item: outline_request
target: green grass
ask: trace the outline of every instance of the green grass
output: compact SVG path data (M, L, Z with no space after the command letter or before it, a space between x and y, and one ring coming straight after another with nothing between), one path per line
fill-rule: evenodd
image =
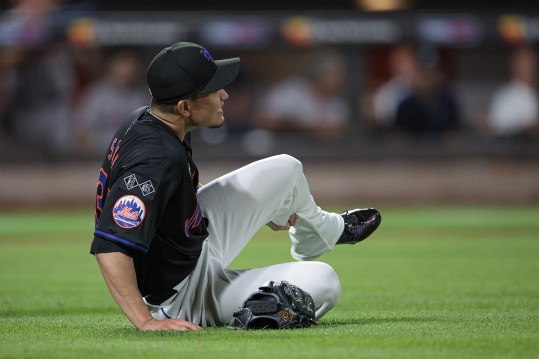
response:
M94 259L88 252L92 229L92 212L0 213L0 358L149 358L260 358L268 356L278 358L539 358L539 208L482 208L450 207L446 208L382 208L383 224L370 240L354 246L341 246L321 258L335 268L341 278L343 293L339 305L325 316L316 328L290 331L232 331L225 328L214 328L199 332L140 332L134 329L116 306L106 288ZM268 265L291 260L286 234L262 230L232 266L239 268Z

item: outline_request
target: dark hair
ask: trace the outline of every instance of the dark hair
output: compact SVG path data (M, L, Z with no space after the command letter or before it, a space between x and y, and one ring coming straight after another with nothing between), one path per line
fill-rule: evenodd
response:
M177 113L177 103L169 104L171 103L164 103L152 98L151 103L151 107L157 109L159 112L173 114Z
M151 107L156 109L163 113L176 114L177 112L177 102L178 102L183 99L179 99L174 103L167 103L161 102L152 97L151 103ZM198 93L187 98L185 99L193 101L198 98Z

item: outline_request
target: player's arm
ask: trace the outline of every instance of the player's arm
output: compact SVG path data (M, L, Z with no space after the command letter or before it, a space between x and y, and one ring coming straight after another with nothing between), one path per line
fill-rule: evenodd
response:
M150 314L142 298L140 291L138 290L136 276L132 258L120 252L113 252L109 253L97 253L96 257L100 268L106 283L115 301L134 326L142 330L199 330L203 328L190 322L177 318L168 319L160 321L153 318Z

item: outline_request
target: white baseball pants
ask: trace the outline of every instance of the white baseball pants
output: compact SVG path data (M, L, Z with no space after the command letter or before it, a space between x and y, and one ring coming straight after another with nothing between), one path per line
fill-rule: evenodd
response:
M227 325L231 320L234 311L239 309L245 299L261 285L270 280L277 281L286 280L311 294L314 300L317 320L336 305L340 296L341 287L337 275L329 265L311 260L332 249L344 229L344 221L340 215L323 211L316 204L309 190L301 162L288 155L280 155L257 161L221 177L203 186L198 193L198 199L205 217L209 219L209 236L204 243L201 255L195 269L187 278L174 288L179 292L158 306L147 304L154 318L178 317L205 326ZM292 244L291 255L297 262L278 264L267 267L242 270L231 270L227 268L261 227L271 221L279 225L285 225L289 217L294 212L300 217L289 232Z

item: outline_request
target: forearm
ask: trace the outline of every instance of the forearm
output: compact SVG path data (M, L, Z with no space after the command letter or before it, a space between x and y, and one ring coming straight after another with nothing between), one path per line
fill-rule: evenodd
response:
M136 276L132 258L120 252L115 252L111 253L99 253L95 255L106 283L112 296L127 317L135 327L141 329L153 319L142 299L140 291L138 290Z

